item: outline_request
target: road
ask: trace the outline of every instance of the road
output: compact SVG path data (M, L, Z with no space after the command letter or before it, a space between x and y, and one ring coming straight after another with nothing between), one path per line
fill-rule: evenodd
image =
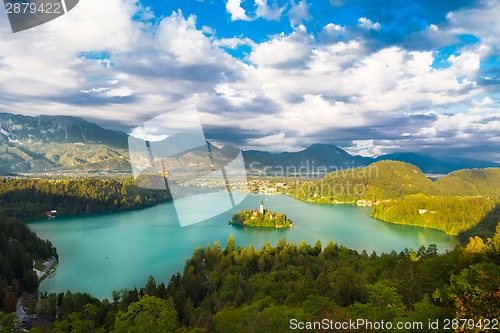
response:
M43 271L41 271L34 269L35 273L36 272L38 279L40 279L45 275L52 265L54 261L54 259L52 258L47 261L47 265L45 265L45 267Z
M17 301L16 308L16 314L18 318L22 321L26 314L22 306L23 296L20 296Z
M22 302L24 298L23 296L22 296L18 298L16 306L16 314L18 318L22 321L26 314L23 307L22 306ZM55 260L52 258L48 260L47 261L47 265L45 265L45 269L42 271L35 270L36 273L38 278L39 279L45 275L52 265Z
M46 265L44 270L42 271L40 277L39 275L39 279L44 276L51 267L54 261L54 259L52 258L47 261L48 264Z

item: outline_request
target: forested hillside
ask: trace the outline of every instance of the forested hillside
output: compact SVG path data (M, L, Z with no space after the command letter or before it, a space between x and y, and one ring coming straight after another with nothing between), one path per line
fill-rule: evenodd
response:
M500 168L489 168L485 169L481 169L461 170L451 173L447 176L439 179L436 181L437 191L439 194L448 195L475 196L482 196L489 197L496 200L500 200Z
M204 248L198 248L187 262L183 274L174 275L167 286L159 284L151 277L142 289L114 291L112 300L99 301L89 295L72 293L45 295L42 302L53 305L43 307L39 312L46 314L58 312L58 319L52 324L45 324L32 332L278 332L289 332L293 324L292 318L302 323L324 320L339 322L363 318L371 322L402 323L423 323L422 327L415 326L400 330L393 329L383 330L389 332L446 332L451 330L432 330L427 327L429 321L439 320L442 329L446 319L469 318L477 324L479 319L497 319L500 315L500 271L499 267L500 233L481 250L457 248L449 253L439 255L434 244L426 248L381 254L354 251L330 242L324 249L319 241L314 245L288 243L283 239L274 247L268 243L261 249L236 247L234 239L231 235L224 249L217 242ZM361 326L345 332L381 332ZM466 325L456 331L470 332L479 330Z
M26 224L8 218L0 217L0 309L8 312L15 311L17 297L23 292L35 292L38 288L39 282L37 276L33 270L33 259L45 259L52 257L57 259L58 255L56 250L48 240L45 241L38 238L34 232L30 231Z
M170 199L170 195L165 191L148 190L136 186L132 180L121 181L92 179L78 180L59 180L25 179L12 178L0 180L0 216L11 217L22 220L44 217L46 211L57 210L57 215L74 215L88 213L99 213L130 209L145 208Z
M362 168L354 168L341 170L327 174L324 178L318 181L304 183L292 189L291 194L298 199L303 200L320 203L330 203L337 202L354 203L358 200L364 199L373 201L391 198L397 198L409 194L413 194L421 192L426 193L431 193L434 189L434 184L416 167L410 164L400 162L388 161L381 161Z
M392 161L381 161L362 168L355 168L336 171L328 174L322 180L300 183L291 189L290 194L301 200L320 203L330 203L335 202L354 203L358 200L368 200L373 201L396 198L400 198L406 195L422 193L431 196L483 196L495 199L500 199L500 168L462 170L454 172L433 182L429 179L415 166L407 163Z
M377 205L374 205L372 209L372 216L378 219L389 222L396 221L403 224L407 224L437 229L445 231L450 234L456 235L461 232L468 230L475 226L487 216L491 212L496 208L496 202L488 198L481 197L459 196L427 196L423 194L407 195L400 199L390 200L386 200ZM496 226L496 224L492 226L491 232Z

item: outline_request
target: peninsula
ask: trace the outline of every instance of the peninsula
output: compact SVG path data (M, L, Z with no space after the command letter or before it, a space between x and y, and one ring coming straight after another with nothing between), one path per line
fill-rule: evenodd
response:
M255 209L253 211L249 209L240 211L240 212L233 215L232 220L227 223L231 225L243 226L256 227L279 228L293 228L294 225L290 219L287 219L286 214L282 214L275 212L271 212L264 208L263 202L261 201L259 210Z

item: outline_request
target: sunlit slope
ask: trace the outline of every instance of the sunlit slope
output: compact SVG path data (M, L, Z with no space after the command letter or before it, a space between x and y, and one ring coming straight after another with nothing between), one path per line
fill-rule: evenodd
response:
M299 199L309 201L321 203L332 203L336 202L355 203L359 200L368 200L374 202L386 199L397 198L402 197L406 195L420 193L426 193L430 194L435 193L435 184L424 175L418 167L407 163L392 161L381 161L372 164L366 167L342 170L327 174L322 180L312 182L308 182L296 187L292 194Z
M448 195L477 196L484 196L499 200L500 198L500 168L488 168L484 169L473 169L461 170L450 173L449 175L438 180L436 184L440 194Z

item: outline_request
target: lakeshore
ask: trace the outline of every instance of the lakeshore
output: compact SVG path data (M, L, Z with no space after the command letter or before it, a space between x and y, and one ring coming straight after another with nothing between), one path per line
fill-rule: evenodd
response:
M238 206L231 210L202 222L185 227L180 227L172 201L146 209L112 213L38 220L28 224L40 237L50 239L58 249L59 263L56 273L43 281L40 287L40 291L59 292L68 290L89 292L100 298L110 298L113 289L133 288L142 285L151 273L158 281L167 282L170 276L183 269L186 260L192 255L193 249L218 241L223 247L232 233L237 244L246 247L252 245L259 249L268 242L275 244L284 237L289 241L297 243L301 241L313 244L319 239L325 246L330 240L358 251L381 252L401 251L408 247L416 249L423 245L436 244L440 252L453 249L458 243L456 238L435 230L380 222L370 217L370 208L347 205L319 205L302 202L285 195L268 195L248 194L247 198ZM261 201L273 210L286 213L287 217L294 221L295 228L236 228L227 225L227 221L243 207L259 207ZM139 268L131 272L130 266Z

